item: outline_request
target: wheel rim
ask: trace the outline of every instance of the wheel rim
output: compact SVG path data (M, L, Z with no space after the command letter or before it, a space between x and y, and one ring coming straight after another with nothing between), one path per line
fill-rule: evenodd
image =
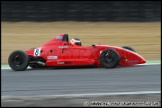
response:
M12 61L15 66L18 67L23 63L23 58L18 54L17 54L13 56L13 60Z
M115 57L114 53L113 53L109 51L104 55L106 56L104 56L106 63L110 64L108 63L114 62L112 61L116 58Z

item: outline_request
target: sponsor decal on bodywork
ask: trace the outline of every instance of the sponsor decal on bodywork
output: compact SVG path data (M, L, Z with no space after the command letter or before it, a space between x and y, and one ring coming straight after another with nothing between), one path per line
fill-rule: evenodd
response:
M58 56L47 56L47 59L58 59Z
M57 64L64 64L66 62L57 62Z
M69 46L58 46L58 48L67 48Z
M138 60L128 60L128 62L138 62Z
M64 37L61 36L57 36L56 39L60 40Z
M125 62L139 62L139 60L133 60L125 59Z
M67 61L63 61L61 62L57 62L57 64L70 64L72 63Z

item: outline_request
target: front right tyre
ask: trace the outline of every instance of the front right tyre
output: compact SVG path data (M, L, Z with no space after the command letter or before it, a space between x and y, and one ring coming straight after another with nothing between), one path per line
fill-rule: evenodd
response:
M123 46L122 48L135 52L136 52L135 49L129 46Z
M11 68L12 69L16 71L21 71L25 70L28 66L29 62L29 57L25 52L20 50L15 50L17 51L14 51L10 54L8 59L8 63Z

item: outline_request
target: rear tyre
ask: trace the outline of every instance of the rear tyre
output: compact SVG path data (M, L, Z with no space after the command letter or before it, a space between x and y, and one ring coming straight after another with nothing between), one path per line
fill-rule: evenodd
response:
M121 48L127 49L131 51L136 52L135 49L129 46L124 46Z
M29 57L25 52L20 50L15 50L17 51L14 51L10 54L8 59L8 63L11 68L16 71L21 71L25 70L28 66L29 62Z
M115 49L107 49L103 51L100 55L100 62L103 67L108 68L112 68L116 67L119 63L120 59L120 57L118 53Z

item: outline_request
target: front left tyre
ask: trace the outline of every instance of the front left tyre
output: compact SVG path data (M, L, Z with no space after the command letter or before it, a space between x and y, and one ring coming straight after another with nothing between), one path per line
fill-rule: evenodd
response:
M29 57L25 52L20 50L15 50L17 51L14 51L10 54L8 59L8 63L11 68L12 69L16 71L21 71L25 70L28 66L29 62Z
M118 52L114 49L107 49L103 51L100 55L100 62L103 67L108 68L112 68L116 67L119 63L120 59L120 56Z

